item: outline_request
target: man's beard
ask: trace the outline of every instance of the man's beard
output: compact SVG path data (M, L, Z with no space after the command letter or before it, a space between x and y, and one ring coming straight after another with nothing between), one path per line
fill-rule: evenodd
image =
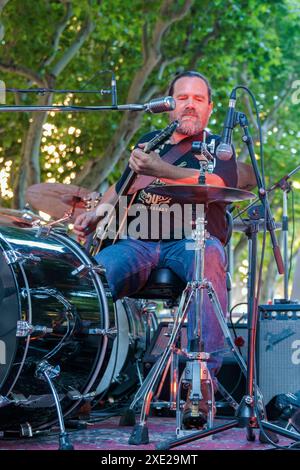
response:
M192 121L186 122L188 121L182 122L180 121L179 125L176 130L176 132L184 135L189 136L195 135L200 133L201 131L202 130L200 121L190 122Z
M176 132L181 134L183 135L190 136L198 134L202 131L201 119L195 114L194 114L197 118L197 120L182 120L182 117L183 117L188 114L183 114L182 116L178 117L177 118L179 121L179 125L176 130ZM171 115L170 114L171 120L176 119L176 118Z

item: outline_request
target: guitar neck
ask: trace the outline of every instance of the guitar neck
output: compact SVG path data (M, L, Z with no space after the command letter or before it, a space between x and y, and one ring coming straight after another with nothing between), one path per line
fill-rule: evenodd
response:
M143 150L144 153L149 154L153 150L157 148L170 137L177 127L179 123L178 121L174 121L162 131L149 141L145 143ZM130 172L117 194L118 199L121 195L126 195L134 182L138 175L131 169Z

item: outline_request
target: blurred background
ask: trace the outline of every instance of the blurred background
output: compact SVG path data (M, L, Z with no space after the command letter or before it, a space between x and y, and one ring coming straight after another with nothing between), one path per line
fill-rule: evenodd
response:
M210 131L221 134L230 92L237 84L248 86L256 97L263 129L264 167L267 189L299 166L300 108L300 0L233 0L150 0L0 0L0 79L2 84L1 105L106 105L111 103L111 95L105 93L111 86L111 72L115 72L119 104L145 102L153 98L166 95L169 83L175 74L184 70L194 69L209 77L213 90L214 111L210 121ZM26 203L26 189L39 182L73 184L91 191L102 192L119 178L128 160L131 148L142 134L166 126L168 114L154 115L113 111L95 112L47 113L0 113L0 206L7 209L23 209ZM300 171L289 180L292 184L288 196L289 238L289 296L297 278L300 285ZM231 246L233 285L231 305L245 301L247 292L248 252L246 235L234 229ZM283 296L283 276L278 276L268 234L261 289L261 304ZM253 105L246 93L238 92L237 109L247 114L255 144L256 156L260 164L258 133ZM276 222L281 222L283 207L283 191L279 187L270 193L271 208ZM249 162L247 150L241 139L241 129L235 129L234 140L239 161ZM39 94L13 91L19 89L83 90L95 93L73 93L43 92ZM234 215L245 206L241 204L234 208ZM277 230L278 241L282 242L282 232ZM295 270L298 255L298 275Z

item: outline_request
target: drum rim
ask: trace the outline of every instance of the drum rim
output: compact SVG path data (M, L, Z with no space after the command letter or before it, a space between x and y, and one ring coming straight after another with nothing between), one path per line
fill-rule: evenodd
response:
M102 368L107 354L107 350L109 339L107 335L103 335L96 351L90 372L81 390L82 395L88 393L92 388L100 374ZM57 242L68 249L73 256L83 264L90 266L98 265L85 251L83 247L66 234L57 233L54 229L45 237ZM100 276L95 272L91 270L91 277L93 281L93 287L97 296L98 310L98 317L104 330L109 329L111 321L110 314L109 305L106 299L106 292ZM20 269L26 288L28 294L30 292L30 288L25 270L20 261L17 261L8 267L13 276L16 292L18 299L19 317L21 320L21 304L19 283L16 276L16 265ZM7 395L13 391L15 387L26 362L30 341L30 335L26 338L18 338L18 340L26 340L24 350L16 376L5 395ZM5 235L0 232L0 248L4 251L8 249L16 252L16 247L11 244ZM75 409L76 409L81 401L81 398L68 404L63 409L63 416L66 417ZM58 418L54 416L47 421L36 426L32 423L35 429L45 429L57 422ZM31 294L26 296L27 300L26 317L27 321L32 322L32 315ZM30 232L34 235L39 229L34 227L27 228L13 227L13 229L20 233L20 243L22 240L21 234L25 232ZM9 374L9 370L2 385L4 387ZM14 358L17 353L19 347L17 343L14 354Z
M12 391L16 384L18 380L25 363L28 352L30 341L30 335L24 339L25 345L23 355L19 364L19 368L13 381L9 388L5 393L5 395L9 395ZM29 286L27 277L23 266L21 262L16 261L16 263L19 267L23 277L24 283L26 287L27 292L28 312L28 322L31 323L32 321L32 309L31 298L29 294ZM18 284L16 274L13 266L8 264L14 280L16 291L17 297L18 297L19 317L21 320L21 304L20 293L18 289ZM10 250L15 251L13 247L5 237L0 232L0 245L3 249L5 251L3 244L8 246ZM1 386L1 388L5 386L9 371L8 370ZM14 361L18 350L17 346L14 353L13 363ZM22 340L22 338L18 338L17 344Z

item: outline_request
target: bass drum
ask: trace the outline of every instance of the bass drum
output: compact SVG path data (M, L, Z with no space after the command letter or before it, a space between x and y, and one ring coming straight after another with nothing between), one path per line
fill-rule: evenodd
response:
M48 385L39 372L41 362L46 361L52 368L53 382L57 391L64 416L69 415L80 403L82 396L94 390L105 371L112 349L112 340L106 331L116 331L115 308L104 275L95 271L96 264L83 250L79 244L65 235L53 231L49 234L38 228L21 228L9 224L0 226L0 429L18 431L27 426L31 430L47 428L58 421L54 400Z
M105 398L107 403L115 402L117 400L128 398L128 394L136 390L138 384L141 385L143 372L140 369L142 363L142 359L146 351L146 346L147 328L150 328L149 335L149 341L158 326L157 319L155 313L151 310L150 317L150 325L144 311L145 306L143 301L126 298L116 301L116 315L117 335L112 344L107 345L111 353L106 355L109 359L103 375L97 379L95 384L96 396L95 405Z

